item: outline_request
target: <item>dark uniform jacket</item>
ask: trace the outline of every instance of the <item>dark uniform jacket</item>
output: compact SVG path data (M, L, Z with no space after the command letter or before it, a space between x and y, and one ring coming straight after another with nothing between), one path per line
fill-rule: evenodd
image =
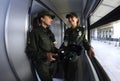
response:
M79 81L82 79L78 79L81 74L79 71L81 71L81 66L82 68L81 64L81 60L79 59L81 59L80 55L83 54L84 54L84 49L89 50L91 46L90 45L88 42L85 38L85 29L83 27L79 27L79 26L73 29L74 28L68 28L65 32L64 40L63 49L65 49L64 55L63 58L64 56L63 63L64 75L65 81Z
M54 47L53 41L55 40L54 37L53 33L47 28L45 28L41 26L40 26L36 28L35 28L30 32L29 37L29 38L27 46L27 51L28 57L32 60L36 62L37 60L37 62L40 61L46 61L47 59L47 55L46 57L47 52L55 52L56 50L55 45Z
M87 40L86 41L85 34L85 29L83 27L79 27L79 26L73 29L74 28L68 28L65 32L64 40L64 44L65 46L74 45L79 45L83 47L87 50L89 50L90 46L91 47Z

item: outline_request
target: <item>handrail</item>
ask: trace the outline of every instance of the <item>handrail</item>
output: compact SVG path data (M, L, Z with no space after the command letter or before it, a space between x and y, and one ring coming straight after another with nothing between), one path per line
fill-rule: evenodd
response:
M95 67L94 67L92 62L86 51L85 50L85 55L91 68L95 81L102 81L100 80L99 79L99 78L96 71Z
M95 57L94 57L90 58L90 59L96 71L100 81L111 81L109 77L101 65L97 60Z

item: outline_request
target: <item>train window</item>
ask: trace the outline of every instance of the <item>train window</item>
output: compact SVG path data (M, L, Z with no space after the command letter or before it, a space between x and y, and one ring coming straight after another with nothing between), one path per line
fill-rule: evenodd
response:
M109 76L111 80L112 81L117 80L119 81L120 79L118 75L120 75L120 70L119 72L120 66L119 67L120 59L119 61L120 57L120 49L119 51L120 47L120 30L119 32L120 28L120 20L117 20L117 21L109 23L93 29L90 31L91 35L92 36L90 36L92 40L91 41L92 46L93 46L96 53L96 57L97 59L103 67L106 72Z
M119 81L120 79L118 75L120 75L120 70L119 72L120 66L119 67L120 59L119 61L120 57L120 30L119 32L120 28L120 15L115 11L119 11L120 10L119 6L120 2L120 0L108 0L110 1L106 0L103 0L101 3L96 9L93 13L90 18L90 22L91 28L90 33L91 45L93 46L96 53L96 57L97 59L100 63L111 80L112 81Z

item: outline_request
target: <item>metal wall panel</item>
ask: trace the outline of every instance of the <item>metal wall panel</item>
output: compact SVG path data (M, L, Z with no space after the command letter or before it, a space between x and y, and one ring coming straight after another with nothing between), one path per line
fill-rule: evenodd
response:
M7 58L6 49L4 35L6 34L4 33L5 27L5 21L6 15L8 8L8 7L10 0L0 0L0 11L1 9L0 16L0 81L16 81L16 77L15 77L13 72L12 71L10 66L9 65L8 56Z
M0 16L0 81L35 81L35 80L31 71L31 68L29 62L25 53L26 41L27 31L29 24L29 11L31 4L31 0L0 0L0 7L1 11Z

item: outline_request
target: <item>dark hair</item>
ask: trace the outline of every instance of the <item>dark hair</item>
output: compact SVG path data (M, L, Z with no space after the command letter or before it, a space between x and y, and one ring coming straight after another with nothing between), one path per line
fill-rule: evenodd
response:
M35 17L32 22L33 29L34 28L38 26L38 19L39 18Z

